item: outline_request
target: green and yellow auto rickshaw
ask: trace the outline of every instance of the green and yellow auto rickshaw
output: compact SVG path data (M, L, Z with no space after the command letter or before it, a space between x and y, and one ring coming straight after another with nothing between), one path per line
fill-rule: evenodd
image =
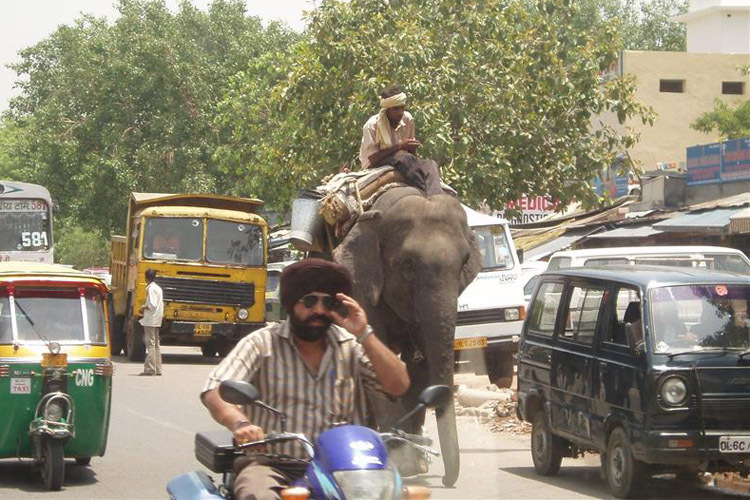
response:
M74 459L78 465L88 465L92 456L103 456L106 446L110 413L111 387L113 366L110 359L108 289L100 278L57 265L19 262L2 262L0 270L0 458L31 458L40 469L45 486L51 490L60 490L64 477L64 462L66 458Z

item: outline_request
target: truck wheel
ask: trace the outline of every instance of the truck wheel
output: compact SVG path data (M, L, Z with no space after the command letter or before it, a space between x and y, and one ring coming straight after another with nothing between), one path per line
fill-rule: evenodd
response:
M559 437L552 434L546 413L540 410L536 414L533 419L531 437L531 450L533 463L537 473L544 476L549 476L556 475L559 471L565 448L563 440Z
M217 352L216 344L214 342L210 341L205 344L201 345L201 351L203 356L208 357L212 357L216 356Z
M55 491L60 490L63 483L65 470L64 465L64 461L63 442L59 439L47 437L44 440L42 454L41 475L46 488L51 491Z
M127 317L127 331L126 340L127 356L130 361L141 362L145 361L145 352L144 333L143 326L135 320L132 311L132 304L128 309L129 313Z
M611 433L607 443L606 464L606 477L609 488L613 495L619 498L629 498L636 495L642 486L646 475L645 464L634 459L627 434L621 427L617 427Z
M236 345L236 342L226 340L219 343L217 349L218 355L223 358L229 354Z
M514 370L514 365L513 352L501 352L486 356L486 364L488 377L491 383L495 384L499 388L509 388L511 387Z
M111 355L114 356L121 354L121 353L125 347L125 340L124 323L125 319L123 315L116 315L114 319L111 332Z

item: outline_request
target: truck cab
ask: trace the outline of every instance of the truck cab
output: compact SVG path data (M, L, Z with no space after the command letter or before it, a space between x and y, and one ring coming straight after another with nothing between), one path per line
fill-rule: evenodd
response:
M516 352L525 314L523 287L521 281L521 264L512 239L507 220L482 214L464 206L469 226L474 230L482 258L482 270L459 297L454 347L458 370L467 370L479 374L487 374L491 382L501 387L510 387L514 365L513 356Z

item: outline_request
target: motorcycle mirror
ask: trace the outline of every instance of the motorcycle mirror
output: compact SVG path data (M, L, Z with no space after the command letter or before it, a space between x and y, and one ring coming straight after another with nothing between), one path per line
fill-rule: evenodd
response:
M452 395L452 391L451 388L445 385L437 385L433 386L429 386L422 391L419 397L420 404L431 408L445 405L449 400Z
M227 380L222 382L219 387L219 393L222 399L229 403L237 405L246 405L251 404L258 400L260 396L258 389L250 383L236 380Z

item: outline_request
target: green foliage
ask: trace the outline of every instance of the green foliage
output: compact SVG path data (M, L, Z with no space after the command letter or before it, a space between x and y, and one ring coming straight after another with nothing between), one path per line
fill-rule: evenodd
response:
M109 241L101 236L77 226L69 226L55 229L55 261L62 264L72 265L78 270L90 267L96 267L109 266Z
M21 95L11 101L6 123L17 134L16 157L21 159L33 181L46 185L59 203L62 217L76 221L79 226L104 234L123 229L130 191L163 192L233 192L235 183L221 172L212 154L226 138L215 123L217 104L225 92L230 77L267 52L282 50L300 37L277 23L264 28L259 18L246 16L243 0L215 0L205 13L184 0L175 14L168 9L163 0L119 0L120 17L111 25L102 19L84 15L71 26L62 26L40 43L21 51L22 61L14 66L21 80Z
M352 0L348 2L327 0L311 16L307 38L289 51L265 55L232 80L231 90L220 106L219 126L232 137L220 146L216 157L231 175L242 176L245 188L281 205L288 203L297 188L308 187L346 164L356 163L362 125L378 108L378 93L390 83L398 83L409 93L408 109L415 115L421 156L434 158L442 166L442 175L470 204L485 200L496 209L523 194L545 194L564 203L576 198L589 204L597 201L588 182L637 139L632 135L621 135L613 128L599 122L598 116L613 112L623 122L632 116L651 121L651 113L632 98L635 84L631 78L610 78L607 71L616 63L621 43L615 22L603 22L598 30L585 30L576 23L582 12L565 0L551 0L528 6L528 2L497 0Z
M632 50L665 51L686 51L686 32L684 24L670 21L670 18L687 12L690 0L581 0L580 5L580 14L576 16L574 22L579 29L597 31L603 25L612 23L620 36L623 49Z
M691 128L709 134L718 130L720 141L744 138L750 137L750 100L746 100L733 107L723 101L717 99L713 110L702 114L695 122L691 124Z

